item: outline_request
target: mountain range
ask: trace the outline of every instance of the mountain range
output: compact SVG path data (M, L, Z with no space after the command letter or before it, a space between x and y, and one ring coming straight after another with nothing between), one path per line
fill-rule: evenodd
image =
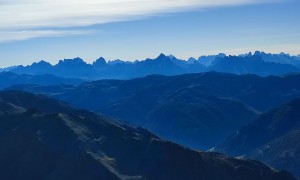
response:
M46 86L55 85L78 85L85 81L80 79L68 78L64 78L56 76L49 74L34 75L22 74L18 74L10 72L0 72L0 89L2 89L13 85L22 84L33 84Z
M254 53L249 53L237 56L226 56L225 54L221 54L210 56L202 56L198 59L192 58L185 60L178 59L172 55L168 56L161 54L156 59L148 59L140 61L124 61L118 60L105 62L107 61L101 57L91 64L86 63L80 58L68 59L60 60L55 66L45 61L41 61L28 66L15 66L1 69L1 71L7 71L19 74L39 75L44 74L50 74L67 78L73 78L89 80L110 79L130 79L154 74L163 75L176 75L190 73L195 73L211 71L224 72L238 74L256 74L261 76L276 75L282 75L291 73L300 72L300 60L299 56L292 56L283 53L279 54L269 54L257 51Z
M78 86L63 86L17 85L6 88L9 90L20 90L40 94L42 93L69 103L81 108L108 115L116 119L121 122L136 126L140 126L148 129L160 136L186 146L197 149L209 149L214 146L228 136L253 120L261 113L281 105L295 98L300 97L300 86L299 82L300 78L299 74L280 77L273 76L267 77L262 77L255 75L237 75L224 73L211 72L207 73L191 74L173 76L168 76L154 75L136 79L128 80L102 80L89 82L85 82Z
M260 160L277 168L284 168L294 173L299 179L300 175L300 104L300 99L296 99L279 107L260 115L259 117L249 124L242 128L232 135L228 137L225 141L218 145L214 150L234 156L243 156L248 158Z
M277 171L257 161L228 157L221 154L189 150L171 142L163 140L144 129L131 127L115 123L110 119L82 110L74 108L65 103L48 98L44 96L15 91L1 91L0 96L0 179L25 179L38 180L45 179L49 180L72 179L76 180L89 179L201 179L229 180L240 179L250 180L254 179L259 180L289 180L295 179L292 175L284 171Z
M27 66L18 66L2 69L0 73L0 89L6 89L0 93L0 157L1 179L19 179L23 177L30 179L91 179L95 178L106 179L217 179L224 179L293 179L288 173L275 171L256 161L250 161L243 158L259 160L275 168L287 170L300 178L299 141L299 123L300 91L299 56L291 56L287 54L268 54L258 51L237 56L227 56L223 54L212 56L202 56L198 59L181 60L171 55L160 54L157 58L141 61L127 62L119 60L106 62L105 58L100 58L90 65L79 58L62 60L54 66L44 61ZM237 158L231 158L215 152L204 152L200 150L218 151ZM157 167L164 167L163 174L157 174ZM33 93L42 95L33 95L24 91ZM217 176L213 174L215 168Z

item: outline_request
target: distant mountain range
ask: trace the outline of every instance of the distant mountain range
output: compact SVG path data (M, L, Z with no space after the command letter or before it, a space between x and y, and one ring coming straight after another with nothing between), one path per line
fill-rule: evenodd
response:
M118 124L102 116L98 116L87 111L76 109L62 102L51 99L44 96L14 91L1 91L0 96L0 178L14 180L23 179L38 180L42 179L53 180L71 179L75 180L117 179L184 179L245 180L295 180L292 175L284 171L277 171L257 161L228 157L223 154L194 151L187 149L168 141L163 140L143 129Z
M300 56L292 56L283 53L279 54L269 54L258 51L254 53L249 53L237 56L226 56L225 54L221 54L213 56L202 56L198 59L192 58L185 60L178 59L172 55L168 56L161 54L156 59L148 59L141 61L134 61L132 62L119 60L106 62L104 58L100 58L91 64L88 64L79 58L60 60L58 64L54 65L44 61L41 61L28 66L15 66L1 69L1 71L7 71L19 74L39 75L44 74L51 74L67 78L74 78L91 80L106 79L130 79L154 74L163 75L176 75L190 73L195 73L211 71L224 72L238 74L256 74L261 76L276 75L281 75L291 73L300 72Z
M225 137L236 131L256 118L259 114L281 105L295 98L300 97L300 74L278 77L274 76L266 77L262 77L255 75L237 75L224 73L210 72L208 73L190 74L174 76L168 76L154 75L131 80L103 80L90 82L86 82L78 86L62 86L18 85L12 86L6 89L27 91L35 93L43 93L70 103L78 107L88 109L92 111L109 115L117 119L121 122L146 128L163 137L192 148L201 149L209 149L217 143L222 141Z
M248 125L239 130L231 136L227 138L224 142L217 146L214 150L236 156L244 156L248 158L260 160L277 168L284 168L292 172L300 178L300 99L297 99L261 115L255 120Z
M32 84L48 86L51 85L78 85L85 81L80 79L68 78L64 78L48 74L37 75L19 74L14 73L10 72L0 72L0 89L2 89L8 87L12 85L23 84Z

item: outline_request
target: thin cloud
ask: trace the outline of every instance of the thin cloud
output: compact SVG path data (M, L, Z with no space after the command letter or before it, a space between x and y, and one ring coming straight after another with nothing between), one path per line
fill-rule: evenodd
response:
M25 40L34 38L47 37L59 37L64 36L77 35L90 33L90 31L79 31L73 30L75 31L54 30L31 30L27 31L0 31L0 42L7 42Z
M63 35L69 34L73 35L75 31L64 31L50 30L56 28L87 26L117 21L131 20L162 13L184 11L190 9L197 9L221 6L230 6L256 3L260 3L263 1L255 0L62 0L0 0L0 42L12 40L23 40L37 37ZM41 28L46 29L47 30L34 30ZM4 37L5 32L8 36Z

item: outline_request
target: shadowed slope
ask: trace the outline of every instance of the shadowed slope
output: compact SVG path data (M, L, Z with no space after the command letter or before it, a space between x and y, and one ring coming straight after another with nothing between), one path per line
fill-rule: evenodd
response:
M0 109L0 173L0 179L70 179L250 179L294 179L291 175L285 172L277 172L257 161L241 160L227 157L220 154L191 151L173 143L162 140L145 130L112 123L107 121L101 117L93 116L83 116L83 112L74 113L78 111L58 101L57 113L52 109L48 111L45 104L55 104L52 99L19 92L0 92L1 103L8 106L14 102L18 104L5 109ZM25 100L30 100L32 108L29 109ZM41 102L45 103L43 107L33 107ZM25 110L14 110L17 105Z
M300 178L300 155L300 116L300 98L293 101L273 110L259 116L255 121L244 127L235 134L229 137L222 143L216 147L216 150L235 156L245 155L247 157L257 159L274 166L278 168L284 168L289 170L294 173Z

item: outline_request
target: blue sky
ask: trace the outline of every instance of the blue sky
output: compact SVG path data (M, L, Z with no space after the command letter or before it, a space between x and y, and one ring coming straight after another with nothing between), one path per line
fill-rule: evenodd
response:
M179 58L198 57L202 55L215 54L222 52L229 54L236 54L259 50L274 53L285 52L293 54L300 54L300 2L296 0L267 0L263 1L249 0L188 0L184 1L176 0L112 0L108 2L104 0L67 0L61 3L57 0L0 0L0 67L4 67L21 64L26 65L43 59L56 65L59 59L81 57L87 62L91 62L101 56L109 60L120 59L127 60L144 59L148 57L156 57L159 53L172 54Z

